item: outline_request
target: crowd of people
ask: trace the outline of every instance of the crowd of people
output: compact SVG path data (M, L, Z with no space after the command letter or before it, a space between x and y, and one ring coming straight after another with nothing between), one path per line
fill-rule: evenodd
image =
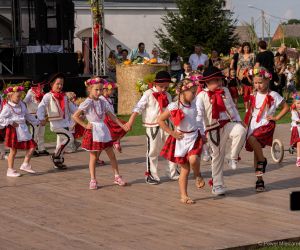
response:
M224 195L226 191L223 174L225 162L233 169L237 169L240 159L240 153L243 147L254 154L254 173L256 177L255 190L260 193L265 190L263 176L266 172L268 164L262 149L266 146L271 146L276 122L291 110L292 124L291 145L297 148L296 166L300 167L300 95L293 89L293 104L290 108L280 92L280 88L275 82L275 69L272 65L273 55L265 47L263 40L259 44L260 51L256 57L252 53L250 44L245 42L234 56L227 71L221 68L223 64L215 50L210 58L203 53L200 46L195 46L195 53L190 56L189 61L183 64L184 72L181 71L181 60L177 53L171 54L170 65L171 74L166 71L158 72L153 83L133 108L132 114L127 122L121 120L116 117L110 97L117 88L116 84L96 76L84 82L88 95L82 103L76 103L76 94L63 92L64 75L60 73L53 75L47 82L52 90L44 94L44 84L33 83L23 100L24 86L7 87L1 99L0 128L1 157L5 159L5 149L9 147L7 177L21 177L20 172L16 171L14 162L18 150L27 150L20 170L34 174L35 172L31 164L31 155L42 156L49 154L44 145L45 126L49 121L51 131L57 135L57 142L55 150L51 156L54 168L59 170L68 168L64 162L64 154L68 147L75 151L80 146L89 153L89 163L90 177L89 188L93 190L98 189L96 165L104 162L99 158L103 150L108 155L113 172L113 182L120 186L127 186L126 181L120 174L115 151L122 152L120 140L132 128L137 116L142 114L142 122L146 130L147 148L145 161L146 165L145 182L154 186L160 183L158 172L158 156L163 156L170 163L165 167L169 180L179 180L180 201L185 204L195 204L194 200L189 197L187 187L190 170L193 171L196 188L201 189L206 185L200 169L201 155L205 161L211 160L212 179L209 181L214 195ZM245 120L241 119L237 105L240 83L243 87L242 91L246 112ZM177 96L173 98L168 92L168 88L175 74L177 82L176 89ZM146 55L145 49L132 51L129 56ZM119 58L125 58L124 51L119 47L118 54ZM280 75L284 72L283 66L278 68ZM228 158L226 158L226 148L230 148ZM281 53L278 60L282 65L283 61ZM82 137L81 144L75 140Z

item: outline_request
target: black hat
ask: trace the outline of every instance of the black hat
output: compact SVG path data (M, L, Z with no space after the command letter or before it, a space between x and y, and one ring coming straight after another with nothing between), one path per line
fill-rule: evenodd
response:
M211 66L204 70L202 79L200 80L205 82L213 79L223 78L225 77L220 69L216 68L218 67Z
M48 83L50 84L56 80L58 78L60 78L65 79L65 75L64 74L59 72L59 73L52 74L49 78Z
M166 71L160 71L156 74L155 78L154 83L169 83L171 82L171 78L170 74Z

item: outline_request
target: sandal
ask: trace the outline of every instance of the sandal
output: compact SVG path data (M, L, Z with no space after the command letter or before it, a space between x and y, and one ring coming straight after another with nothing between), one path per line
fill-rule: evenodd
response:
M197 178L196 176L195 183L196 187L199 189L203 188L205 186L205 182L202 176L198 176Z
M264 161L258 161L257 163L257 167L255 168L256 176L256 177L260 177L263 176L264 172L265 173L267 165L267 160L266 157Z
M256 183L256 192L264 192L265 190L264 182L261 178L261 180L257 180Z
M188 205L195 204L195 201L191 199L191 198L186 196L186 197L181 198L180 201L183 203Z

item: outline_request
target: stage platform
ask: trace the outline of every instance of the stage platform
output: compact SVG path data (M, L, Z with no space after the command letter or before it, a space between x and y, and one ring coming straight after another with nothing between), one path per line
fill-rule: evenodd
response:
M270 162L265 178L267 192L257 194L254 189L255 179L252 163L252 155L243 151L241 155L242 159L239 168L234 171L225 166L225 181L229 192L223 197L214 197L208 184L201 190L196 189L191 175L189 185L189 195L198 202L190 207L179 202L178 185L176 181L169 181L164 175L165 160L160 161L160 174L163 182L155 187L144 183L145 161L145 137L127 137L122 140L123 154L116 154L119 161L121 174L129 183L129 187L120 187L113 185L112 171L109 165L97 168L97 175L101 188L96 191L89 190L88 153L83 151L66 155L66 162L69 167L66 171L53 170L49 157L34 158L31 165L40 173L36 175L26 174L20 178L14 179L5 177L6 162L1 160L0 179L0 249L40 249L82 249L138 249L190 249L222 249L227 248L248 249L250 245L254 246L263 245L267 242L286 239L300 240L300 212L290 212L289 207L289 192L300 189L300 169L295 166L296 155L286 155L282 164L274 164L270 158L270 149L265 150ZM291 127L287 124L277 126L275 137L280 138L288 146ZM202 172L206 182L211 177L210 164L202 162ZM22 158L18 158L15 166L20 166ZM49 151L53 151L54 147L51 143ZM107 158L104 154L103 159L108 162Z

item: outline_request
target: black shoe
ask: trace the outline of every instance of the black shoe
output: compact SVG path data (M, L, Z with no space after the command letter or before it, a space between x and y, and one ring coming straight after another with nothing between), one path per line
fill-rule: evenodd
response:
M33 157L37 157L40 156L39 152L35 150L32 155Z
M39 151L38 154L41 156L48 156L49 154L50 153L46 150L41 150L43 151Z
M145 181L147 184L154 185L158 185L159 183L159 181L155 180L153 177L149 176L148 175L145 179Z
M54 165L53 168L58 169L65 169L68 167L62 163L64 163L64 158L56 157L55 154L52 154L51 157L52 160Z

